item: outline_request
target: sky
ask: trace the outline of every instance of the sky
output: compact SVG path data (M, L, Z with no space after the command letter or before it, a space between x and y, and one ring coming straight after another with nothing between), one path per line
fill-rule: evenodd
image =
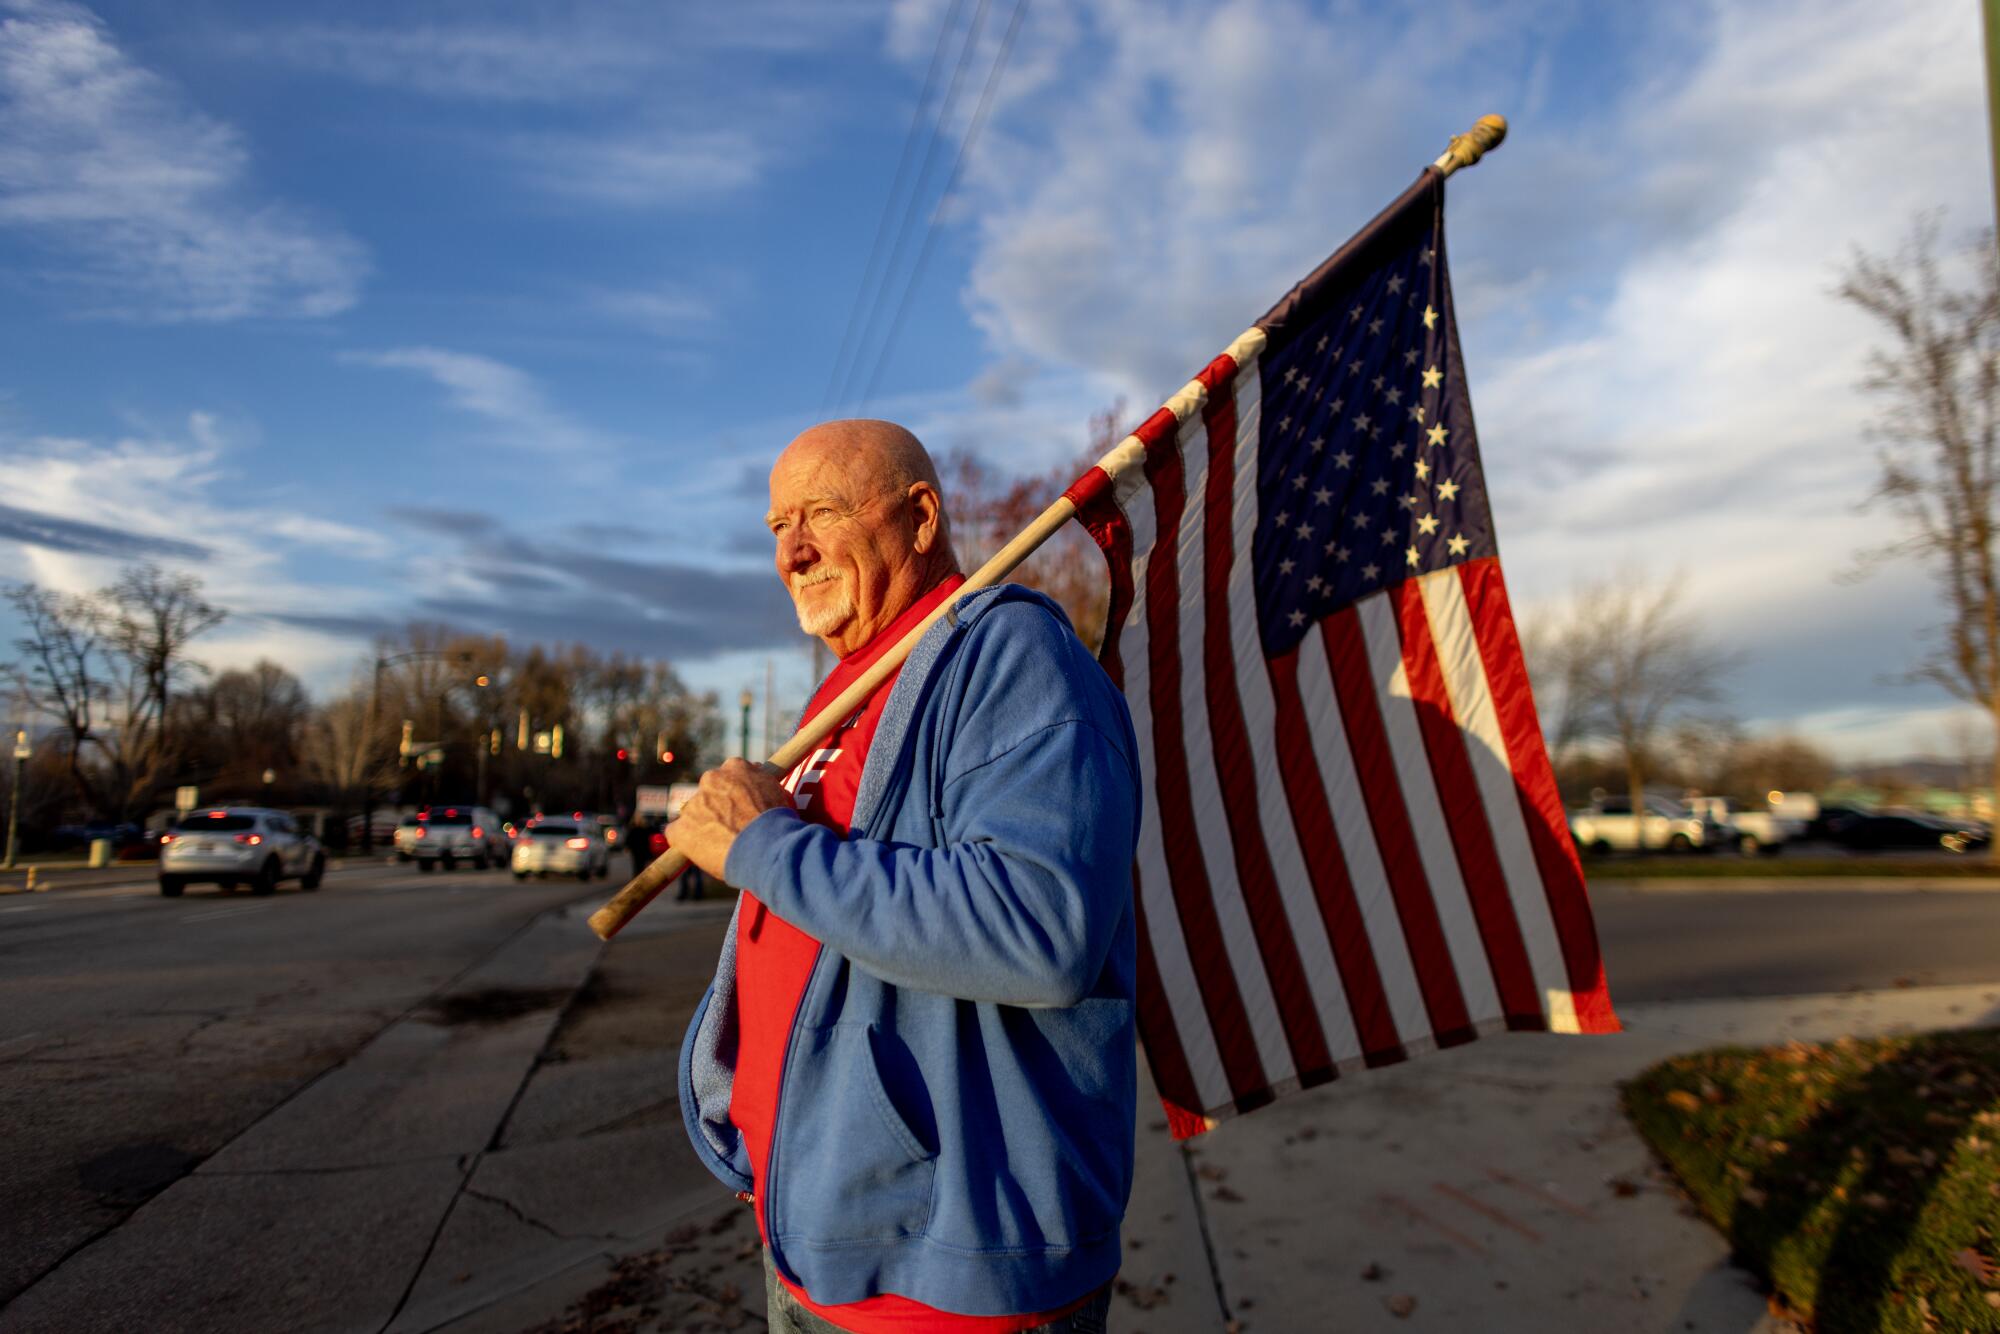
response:
M1993 218L1977 6L1954 0L1635 6L1513 0L1415 5L1014 0L656 4L0 0L0 578L84 591L142 558L196 574L233 617L200 648L216 668L276 658L323 695L350 681L374 637L415 621L669 657L692 683L732 697L775 664L784 721L810 687L811 659L771 565L763 478L785 440L828 415L886 416L1001 469L1042 470L1083 451L1091 414L1118 402L1142 417L1390 199L1480 113L1508 116L1506 146L1448 186L1451 273L1504 568L1524 620L1610 570L1675 583L1708 634L1742 650L1729 705L1756 729L1796 729L1851 759L1947 750L1960 718L1939 690L1899 682L1940 613L1915 568L1839 578L1892 530L1862 504L1876 469L1858 377L1877 331L1832 293L1855 248L1892 252L1927 211L1959 242Z

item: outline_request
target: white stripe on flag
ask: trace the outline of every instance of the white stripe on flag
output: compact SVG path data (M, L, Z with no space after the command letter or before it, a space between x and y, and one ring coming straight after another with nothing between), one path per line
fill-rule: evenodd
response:
M1176 434L1174 443L1182 455L1186 499L1179 532L1180 652L1183 743L1188 780L1193 795L1195 835L1200 846L1225 947L1250 1024L1266 1080L1273 1087L1297 1076L1281 1012L1269 982L1238 878L1231 837L1222 801L1238 799L1240 794L1223 791L1215 766L1204 659L1205 587L1204 531L1207 472L1207 430L1200 415L1192 415Z
M1337 1064L1364 1054L1297 835L1278 760L1276 711L1262 642L1253 579L1252 543L1258 518L1258 442L1262 388L1256 361L1238 369L1235 387L1237 434L1231 513L1233 551L1229 588L1230 631L1239 699L1253 760L1258 813L1274 876L1329 1053Z
M1433 1031L1402 929L1394 896L1375 838L1373 826L1349 745L1321 635L1314 632L1301 641L1298 659L1298 686L1323 787L1390 1010L1398 1040L1407 1045L1428 1041Z
M1119 498L1131 533L1133 602L1120 639L1127 701L1139 747L1142 781L1142 822L1137 852L1139 889L1146 916L1148 938L1175 1027L1203 1108L1227 1105L1233 1098L1203 1003L1201 989L1188 953L1166 859L1156 791L1150 776L1157 772L1154 742L1145 574L1155 535L1156 519L1150 487L1127 488Z
M1471 1022L1479 1024L1503 1015L1480 929L1461 875L1451 830L1442 812L1407 673L1395 609L1387 593L1375 593L1355 603L1377 703L1396 768L1396 775Z
M1580 1032L1559 939L1522 814L1520 793L1512 771L1458 569L1437 570L1418 581L1443 677L1457 721L1466 738L1466 747L1530 963L1552 1032Z

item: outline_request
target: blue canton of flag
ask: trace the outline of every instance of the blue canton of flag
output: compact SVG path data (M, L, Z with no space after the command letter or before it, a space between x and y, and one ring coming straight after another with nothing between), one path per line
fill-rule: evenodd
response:
M1318 275L1317 317L1293 330L1262 361L1263 449L1260 453L1254 584L1265 651L1273 656L1290 651L1323 616L1405 579L1496 554L1459 355L1440 237L1429 212L1414 209L1404 221L1331 259Z

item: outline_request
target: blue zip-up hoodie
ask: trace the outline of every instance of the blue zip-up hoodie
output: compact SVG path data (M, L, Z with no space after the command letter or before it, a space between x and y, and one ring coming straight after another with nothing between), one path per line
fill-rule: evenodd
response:
M897 677L864 764L849 838L781 809L762 813L733 842L725 875L824 945L795 1014L780 1082L764 1203L773 1263L820 1304L840 1304L887 1292L960 1314L1013 1314L1054 1309L1105 1284L1119 1268L1121 1222L1132 1178L1135 1101L1135 922L1130 878L1139 820L1137 749L1124 700L1074 635L1058 606L1036 592L1005 584L973 594L927 632ZM732 1190L751 1190L748 1155L728 1115L736 1046L734 920L713 981L695 1014L680 1055L681 1102L690 1137L702 1161Z

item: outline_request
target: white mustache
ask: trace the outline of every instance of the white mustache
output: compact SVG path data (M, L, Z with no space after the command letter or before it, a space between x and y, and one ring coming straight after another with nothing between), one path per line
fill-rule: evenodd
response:
M796 577L792 581L792 587L795 592L804 588L824 582L836 581L842 576L836 571L822 568Z

